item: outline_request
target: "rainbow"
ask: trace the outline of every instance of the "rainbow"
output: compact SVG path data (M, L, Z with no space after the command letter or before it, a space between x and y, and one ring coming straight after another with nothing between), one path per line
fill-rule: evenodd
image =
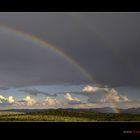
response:
M118 103L111 99L110 100L108 103L110 103L111 107L111 108L113 111L113 112L117 113L121 113L121 111L119 107L118 108ZM103 94L108 94L108 91L104 90L103 89Z
M16 36L17 36L24 39L28 41L31 41L40 46L49 48L49 49L53 51L53 52L58 54L70 63L76 67L74 68L76 68L93 83L97 80L94 78L93 77L88 71L79 64L79 62L78 62L72 58L63 50L56 47L50 43L48 41L44 40L41 39L36 36L33 35L20 30L15 28L12 28L8 26L0 24L0 31L6 32L9 33L9 32Z
M25 32L20 30L16 28L14 28L4 25L0 24L0 31L4 32L11 33L16 36L26 40L29 41L33 42L38 45L44 47L46 47L53 51L55 53L59 54L61 56L74 66L85 76L93 83L95 83L100 86L102 87L102 85L97 82L98 81L94 78L93 77L86 69L81 66L79 62L78 62L72 58L63 50L58 48L47 41L45 40L43 40L36 36ZM117 104L112 102L112 106L115 113L121 113L117 106L118 106Z
M112 110L116 113L121 113L120 109L118 108L118 104L116 102L112 101L110 102L112 106Z

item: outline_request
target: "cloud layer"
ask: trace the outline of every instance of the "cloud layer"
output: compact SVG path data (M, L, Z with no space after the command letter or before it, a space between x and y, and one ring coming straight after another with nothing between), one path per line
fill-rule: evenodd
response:
M54 97L58 95L56 94L50 94L46 92L40 91L36 89L30 88L24 88L26 89L22 89L18 90L29 94L32 95L36 96L40 94L47 96L51 96Z
M24 97L21 99L17 99L17 100L12 96L5 97L1 95L0 96L0 107L6 107L25 108L68 108L72 107L73 108L93 108L104 107L109 106L107 107L112 107L110 103L116 103L117 106L121 105L123 103L129 105L129 106L134 105L134 100L129 99L128 97L121 94L115 89L113 88L106 88L108 87L102 88L98 87L89 85L85 85L81 90L81 92L65 92L59 93L54 96L55 95L52 96L49 94L45 92L43 92L43 93L37 90L33 89L29 89L21 90L29 94L29 95ZM42 94L46 96L39 96L39 94ZM97 99L96 95L100 95L98 99ZM136 102L139 103L139 101Z

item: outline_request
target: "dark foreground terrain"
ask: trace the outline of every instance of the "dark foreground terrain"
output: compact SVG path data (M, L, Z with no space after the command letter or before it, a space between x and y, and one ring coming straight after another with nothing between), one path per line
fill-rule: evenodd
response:
M51 109L49 110L13 110L1 111L0 114L0 121L42 121L65 122L82 122L106 121L140 121L140 114L135 114L119 113L101 113L93 111L82 110L70 109Z

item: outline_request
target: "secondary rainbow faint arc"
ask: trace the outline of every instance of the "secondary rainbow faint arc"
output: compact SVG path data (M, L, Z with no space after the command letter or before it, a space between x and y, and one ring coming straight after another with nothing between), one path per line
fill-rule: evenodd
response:
M74 18L85 26L83 27L86 27L86 29L90 29L88 30L96 34L97 36L98 37L106 44L108 45L105 47L109 48L118 59L119 60L121 60L119 61L126 65L128 69L129 67L129 70L133 73L134 66L132 65L134 64L130 64L128 60L122 55L118 48L117 50L117 47L114 47L114 44L112 44L111 40L107 40L103 35L99 33L100 32L95 29L93 25L91 26L92 25L88 22L86 21L88 20L84 19L84 17L77 16L74 14L70 14L68 15Z
M48 41L40 39L40 38L36 36L23 31L15 28L0 24L0 30L1 30L5 32L10 32L17 36L28 40L33 42L37 44L39 44L39 46L43 46L47 47L53 51L54 52L58 54L64 58L72 64L82 73L92 82L97 83L95 78L93 78L93 76L84 68L75 60L68 55L62 50L49 43Z

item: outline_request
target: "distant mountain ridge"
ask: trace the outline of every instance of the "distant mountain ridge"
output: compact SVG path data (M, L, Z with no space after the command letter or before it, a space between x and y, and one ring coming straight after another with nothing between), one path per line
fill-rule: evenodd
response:
M116 113L112 110L114 109L109 107L105 107L103 108L93 108L85 109L83 108L79 109L67 108L63 109L65 108L60 108L56 109L57 110L70 110L83 111L92 112L107 113ZM7 110L1 110L1 112L42 112L48 110L55 110L55 109L9 109ZM131 108L127 109L119 109L121 113L136 114L140 114L140 108Z

